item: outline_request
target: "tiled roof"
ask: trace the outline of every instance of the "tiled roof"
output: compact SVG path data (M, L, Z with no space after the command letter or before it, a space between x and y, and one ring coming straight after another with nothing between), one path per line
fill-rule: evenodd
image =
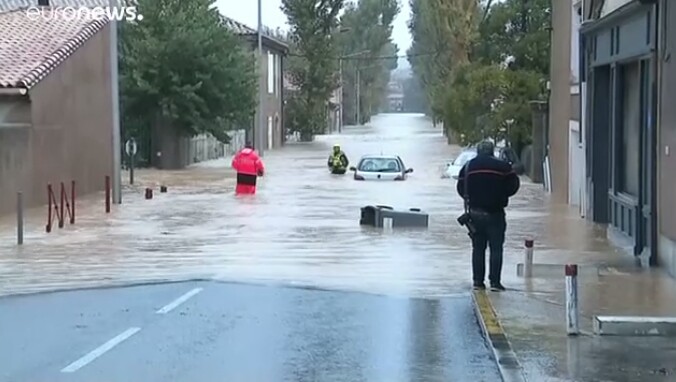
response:
M29 89L46 76L107 24L108 19L92 20L77 17L70 19L58 17L48 17L31 19L24 8L12 11L0 13L0 59L0 87L9 88L24 88ZM45 8L43 12L53 12L53 8Z
M108 6L110 0L50 0L50 5L56 7L103 7ZM38 0L0 0L0 12L4 12L21 8L27 8L33 6L37 6Z
M25 8L37 6L39 0L0 0L0 87L22 87L29 88L34 85L48 74L103 27L108 21L70 20L63 18L53 18L56 20L29 20L26 16ZM74 7L108 7L112 0L50 0L50 5L55 8ZM257 33L255 29L228 17L222 16L224 25L238 35L253 35ZM273 32L266 28L264 32L264 38L285 47L286 43L275 37ZM118 4L134 4L136 0L118 0Z

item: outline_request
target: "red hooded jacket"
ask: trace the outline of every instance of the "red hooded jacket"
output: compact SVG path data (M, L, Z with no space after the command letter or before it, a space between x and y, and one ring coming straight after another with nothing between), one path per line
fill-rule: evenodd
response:
M255 150L249 148L245 148L241 150L233 157L232 164L233 169L238 173L242 174L251 175L262 176L265 170L264 165L261 159Z

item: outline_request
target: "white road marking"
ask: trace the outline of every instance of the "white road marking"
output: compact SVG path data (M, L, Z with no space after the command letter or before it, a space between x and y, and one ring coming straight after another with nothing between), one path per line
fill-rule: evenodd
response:
M203 288L195 288L188 292L178 298L157 311L156 314L165 314L171 311L192 297L201 292Z
M119 344L132 336L142 329L137 327L132 327L92 351L69 365L62 369L61 372L66 373L71 373L76 371L85 366L110 350Z

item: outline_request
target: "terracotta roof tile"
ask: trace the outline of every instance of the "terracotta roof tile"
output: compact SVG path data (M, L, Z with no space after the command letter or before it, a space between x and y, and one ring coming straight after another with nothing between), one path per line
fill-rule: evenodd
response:
M54 7L101 7L108 6L110 0L50 0L50 5ZM38 5L38 0L0 0L0 12L4 12Z
M47 75L108 23L108 19L94 20L83 18L75 18L68 20L64 17L46 17L33 20L29 17L26 8L12 11L0 13L0 59L0 87L20 87L29 89ZM44 8L44 12L54 12L54 8Z

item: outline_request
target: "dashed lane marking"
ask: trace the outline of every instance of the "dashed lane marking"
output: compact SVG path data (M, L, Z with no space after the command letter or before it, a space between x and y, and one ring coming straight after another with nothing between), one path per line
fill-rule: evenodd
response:
M62 369L61 372L66 373L72 373L80 369L93 361L112 349L116 346L129 338L141 330L139 327L131 327L125 331L105 343L79 359Z
M194 296L199 293L204 289L202 288L194 288L176 299L160 309L155 313L160 314L166 314L168 313Z

